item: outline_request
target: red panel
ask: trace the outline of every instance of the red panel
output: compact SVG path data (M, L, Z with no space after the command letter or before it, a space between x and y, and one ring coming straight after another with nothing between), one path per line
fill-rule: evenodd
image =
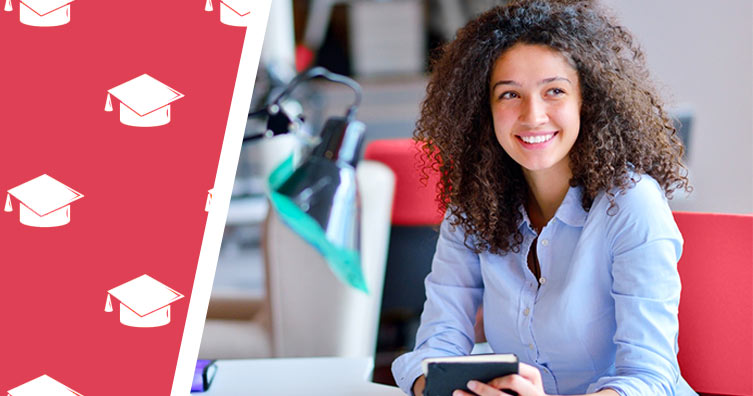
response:
M383 162L395 173L396 179L395 199L391 224L405 226L434 225L441 223L443 214L436 200L436 186L439 180L439 174L435 172L429 172L429 179L425 183L421 181L421 159L422 153L419 149L418 143L411 139L392 139L388 140L377 140L370 143L365 150L364 159Z
M216 176L246 30L220 23L219 10L205 13L203 1L73 1L70 22L62 26L39 28L20 24L19 1L12 0L13 12L0 12L0 193L4 205L7 190L46 173L85 196L70 206L70 224L49 228L28 227L19 222L19 203L14 200L12 213L0 212L0 389L0 395L44 374L85 395L129 396L136 394L166 396L170 394L190 303L207 217L205 203ZM171 306L171 323L155 328L135 328L120 324L117 304L113 313L104 312L107 291L145 273L186 296ZM186 95L171 105L171 122L159 127L131 127L119 122L119 102L112 96L115 112L104 112L108 90L145 73Z
M678 357L682 374L697 392L732 395L753 395L753 215L739 215L675 212L675 219L684 237L684 251L678 266L683 286L679 314L680 331L679 342L680 349Z

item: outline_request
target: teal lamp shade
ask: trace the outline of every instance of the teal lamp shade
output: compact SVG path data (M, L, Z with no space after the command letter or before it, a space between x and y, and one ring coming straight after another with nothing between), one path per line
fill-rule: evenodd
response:
M345 118L330 118L326 122L320 135L320 141L294 170L291 158L270 174L271 201L285 223L322 253L335 275L344 282L360 290L367 291L360 263L360 203L355 170L365 130L363 123Z

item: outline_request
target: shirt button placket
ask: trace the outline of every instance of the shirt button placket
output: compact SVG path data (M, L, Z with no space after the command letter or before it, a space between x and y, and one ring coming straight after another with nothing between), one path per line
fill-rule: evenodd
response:
M529 283L532 287L527 290L523 290L523 295L525 296L523 299L523 310L519 312L522 314L520 323L521 323L520 333L521 337L521 342L530 350L534 350L532 335L532 307L536 297L536 292L533 283Z
M546 238L539 239L539 243L542 247L546 247L550 244L550 240ZM541 276L538 280L540 286L544 286L547 280L544 276ZM539 256L539 260L541 263L542 259L542 256L546 256L546 254L544 254Z

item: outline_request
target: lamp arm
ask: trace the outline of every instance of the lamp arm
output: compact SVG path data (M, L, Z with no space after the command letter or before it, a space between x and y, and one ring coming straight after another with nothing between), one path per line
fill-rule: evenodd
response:
M280 104L282 100L291 94L295 88L303 82L310 80L317 77L322 77L332 82L342 84L351 88L355 94L355 99L346 112L345 119L349 122L354 120L356 111L360 105L362 96L362 91L359 84L352 79L348 77L331 72L323 67L313 67L296 76L274 100L268 106L250 113L248 117L251 118L264 115L268 116L267 129L263 132L254 135L244 136L243 141L244 143L256 140L262 138L266 138L289 132L296 125L286 113L282 109Z
M309 69L295 77L282 93L279 94L272 103L277 105L281 99L291 94L294 89L301 83L317 77L321 77L333 82L342 84L349 87L354 91L355 97L354 101L348 109L346 114L346 118L351 119L355 116L355 112L360 105L362 96L362 92L360 86L351 78L331 72L325 68L318 66Z

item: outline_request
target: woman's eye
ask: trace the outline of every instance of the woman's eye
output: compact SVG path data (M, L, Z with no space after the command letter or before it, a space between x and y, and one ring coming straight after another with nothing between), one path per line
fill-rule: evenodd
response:
M559 88L552 88L548 90L548 94L555 96L557 96L561 95L565 93L565 91Z
M511 99L516 98L518 97L517 93L510 91L509 91L502 93L499 97L499 99Z

